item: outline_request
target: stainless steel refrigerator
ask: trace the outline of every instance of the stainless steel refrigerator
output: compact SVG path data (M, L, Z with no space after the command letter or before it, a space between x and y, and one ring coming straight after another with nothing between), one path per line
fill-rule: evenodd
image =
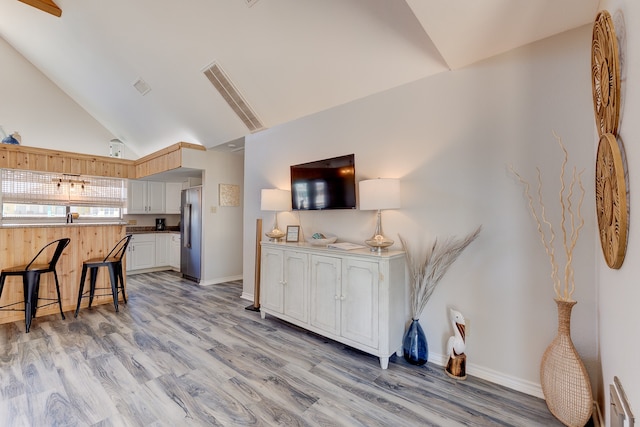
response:
M181 269L182 277L196 282L200 282L201 274L201 262L202 222L202 187L193 187L188 189L182 190L181 197L181 219L180 223L181 241Z

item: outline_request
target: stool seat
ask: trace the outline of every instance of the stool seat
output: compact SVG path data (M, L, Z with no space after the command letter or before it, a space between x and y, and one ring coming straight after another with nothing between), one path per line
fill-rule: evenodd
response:
M0 299L5 285L6 278L12 276L22 276L24 301L25 322L26 332L29 332L32 320L36 315L37 309L48 305L55 304L55 299L39 297L40 274L53 273L57 292L57 301L63 321L65 318L62 308L59 284L56 269L56 265L63 251L70 242L70 238L63 238L51 242L44 246L28 264L10 267L3 269L0 273ZM0 310L16 311L19 309L9 308L20 302L0 306ZM38 307L38 299L53 301ZM49 256L47 262L42 262L41 257Z
M21 274L30 271L37 271L44 272L49 268L49 264L39 263L41 264L28 264L6 268L2 270L3 273L8 274L13 273L17 273Z
M132 235L127 235L121 239L105 257L101 258L93 258L83 261L82 271L80 280L77 304L74 317L78 317L80 306L83 298L89 297L89 303L88 307L91 308L95 296L103 296L109 294L95 294L96 289L109 289L107 288L97 288L96 285L98 272L100 267L107 267L110 277L111 290L115 311L119 312L118 301L119 292L122 292L123 300L126 305L127 301L124 286L124 279L122 267L122 260L126 254L126 250ZM87 271L89 271L90 279L90 288L87 295L84 291L84 287L86 279Z

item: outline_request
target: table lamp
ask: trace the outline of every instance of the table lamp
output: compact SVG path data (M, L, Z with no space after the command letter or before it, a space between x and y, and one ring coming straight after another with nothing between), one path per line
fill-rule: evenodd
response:
M397 179L379 179L364 180L359 182L359 190L360 210L377 210L377 223L375 231L372 237L364 242L371 248L371 251L380 253L388 247L393 245L394 241L384 236L382 231L381 220L381 211L384 209L396 209L400 207L400 181Z
M271 211L275 212L275 220L273 229L270 231L264 234L273 241L277 241L286 235L284 232L278 228L277 216L278 212L291 210L291 195L290 191L275 189L261 189L261 211Z

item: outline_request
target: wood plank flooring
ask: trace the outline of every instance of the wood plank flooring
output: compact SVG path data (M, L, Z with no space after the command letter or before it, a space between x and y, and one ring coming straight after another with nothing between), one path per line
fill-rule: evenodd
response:
M308 332L271 317L261 320L259 314L245 309L249 302L239 299L243 286L238 282L202 287L181 279L177 273L161 272L128 276L129 303L115 313L112 304L81 310L77 320L68 312L66 321L55 315L35 318L30 333L25 334L23 321L0 325L0 421L3 426L273 426L546 426L561 425L549 412L544 401L470 376L464 381L451 380L438 365L413 366L392 355L388 370L381 370L377 358Z

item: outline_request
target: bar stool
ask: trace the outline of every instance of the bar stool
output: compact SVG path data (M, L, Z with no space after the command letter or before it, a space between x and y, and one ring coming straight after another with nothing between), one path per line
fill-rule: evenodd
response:
M96 288L96 281L98 272L100 267L107 267L110 275L111 289L115 310L117 313L119 311L118 306L118 295L121 289L125 305L127 303L124 286L124 281L122 269L122 260L125 256L127 247L132 236L129 234L122 238L104 258L95 258L84 261L80 281L77 305L75 312L77 318L82 299L83 298L89 297L89 308L91 308L95 294L95 290L110 289L105 287ZM87 270L90 270L90 289L87 296L84 290ZM105 296L110 294L106 293L104 294L99 294L96 296Z
M0 274L0 299L5 285L6 276L22 276L23 283L24 305L26 333L28 333L30 329L32 318L36 317L36 309L54 304L56 299L48 298L39 298L38 294L40 281L40 275L46 273L54 273L57 296L57 301L63 321L65 318L62 308L59 283L56 271L56 265L63 251L70 242L70 238L62 238L49 243L42 248L28 264L3 269ZM52 256L45 262L36 263L40 255L47 250L45 255L52 252ZM9 311L22 311L18 309L6 308L21 303L17 302L0 307L0 310ZM39 299L54 301L38 307ZM46 249L56 244L55 250L51 251Z

